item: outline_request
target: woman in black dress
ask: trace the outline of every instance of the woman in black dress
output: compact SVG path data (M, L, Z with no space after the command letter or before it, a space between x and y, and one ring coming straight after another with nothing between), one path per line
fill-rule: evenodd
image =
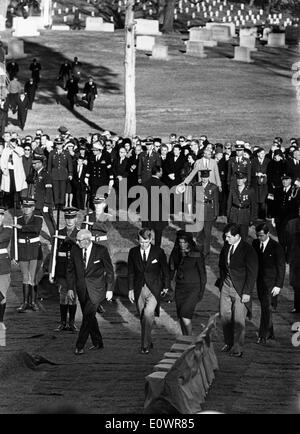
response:
M171 279L176 275L175 282L175 299L177 311L177 315L179 319L182 332L183 335L192 335L192 317L197 304L202 299L204 292L207 278L203 253L197 249L192 237L192 234L180 231L170 257L169 263Z

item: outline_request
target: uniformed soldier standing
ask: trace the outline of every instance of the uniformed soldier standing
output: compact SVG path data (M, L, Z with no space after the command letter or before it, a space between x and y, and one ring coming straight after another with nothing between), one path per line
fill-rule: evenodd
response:
M93 203L99 187L108 186L108 194L109 194L114 184L114 180L111 161L103 149L103 144L98 141L93 144L92 150L94 155L88 163L87 176L89 183L90 188L89 203L91 209L95 209Z
M77 301L76 294L74 298L69 298L69 290L74 288L68 288L66 277L66 271L72 247L76 244L76 236L79 230L76 226L78 209L74 208L65 208L63 209L66 226L62 229L58 231L58 244L56 258L55 276L54 280L50 274L49 281L52 283L56 282L59 286L60 302L60 309L61 323L54 331L59 331L69 330L73 332L77 331L75 324L75 316L77 308ZM52 252L50 264L50 271L52 268L53 252ZM69 316L68 327L67 322L68 312Z
M33 197L36 201L35 210L37 215L43 216L51 237L53 236L55 231L55 227L53 215L53 201L52 180L50 176L44 166L44 163L46 159L45 154L34 151L32 159L32 163L33 169L29 175L26 180L29 185L29 197Z
M40 234L42 227L43 220L42 216L34 215L36 199L23 199L22 206L22 211L23 215L17 218L17 237L18 259L22 275L23 289L23 302L18 309L18 312L22 313L29 309L37 312L39 309L37 305L37 285L36 280L39 263L42 256L41 244L40 239Z
M241 238L245 241L247 241L249 231L249 227L253 224L257 217L257 205L255 199L255 194L253 190L246 185L247 173L241 172L236 174L237 186L233 186L230 191L228 200L227 209L228 223L235 223L241 226Z
M66 188L67 180L72 180L73 174L73 164L72 159L68 151L63 150L64 141L60 138L56 138L54 141L54 145L57 148L50 152L48 159L48 172L52 180L54 199L55 206L58 207L63 206L65 202L66 192Z
M217 186L209 181L210 170L200 170L199 173L201 180L193 185L193 201L195 208L196 224L203 222L203 229L200 230L196 236L197 244L202 247L203 245L203 253L206 258L209 255L210 251L212 227L219 214L219 190ZM199 191L199 187L202 187L203 191Z
M6 298L7 292L10 286L11 278L11 260L9 254L8 249L12 236L12 227L3 225L4 221L5 209L2 207L0 207L0 329L5 330L4 317L6 306Z
M81 226L81 229L88 229L92 234L92 240L94 243L103 245L109 250L108 238L108 234L110 227L109 219L110 220L112 216L104 212L107 205L105 197L101 196L102 197L98 196L94 198L93 204L94 202L95 211L88 213L85 218Z
M251 185L251 161L243 156L244 152L244 145L242 141L237 141L235 148L235 156L230 157L228 163L228 176L227 180L229 189L237 186L237 175L242 172L242 173L246 174L246 178L247 186L250 187Z

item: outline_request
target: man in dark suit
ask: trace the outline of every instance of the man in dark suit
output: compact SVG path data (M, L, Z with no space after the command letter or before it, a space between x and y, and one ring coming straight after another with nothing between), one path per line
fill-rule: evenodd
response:
M78 244L72 248L70 258L67 269L67 284L69 289L68 293L69 299L74 299L74 291L76 291L81 307L83 318L76 345L75 354L80 355L84 353L84 347L90 334L93 346L88 349L95 350L103 348L103 342L96 317L96 313L99 305L106 299L110 301L113 296L114 272L110 256L106 247L92 243L92 235L90 231L84 229L77 233L76 238Z
M93 111L94 106L94 102L98 95L98 93L97 86L92 77L89 77L89 81L85 83L85 85L83 91L83 99L87 99L86 100L88 104L88 109L91 111Z
M155 246L161 247L162 235L164 229L168 224L168 218L170 210L168 209L168 205L163 199L163 190L169 198L169 191L167 186L161 181L162 173L162 168L159 166L154 166L152 170L152 177L143 185L147 189L148 199L148 211L147 215L148 217L147 221L143 221L142 224L143 228L148 228L153 230L155 235ZM161 190L162 194L158 194ZM162 187L165 189L160 190Z
M296 180L300 180L300 149L296 148L293 152L293 158L288 158L286 161L286 173L291 176L293 184Z
M29 100L27 96L23 91L18 97L17 101L18 113L18 119L19 125L22 130L24 130L25 125L27 118L28 111L30 104Z
M285 257L284 252L280 244L270 238L268 224L261 224L256 227L256 233L257 239L253 241L252 245L257 253L259 266L258 270L257 287L258 296L261 306L261 316L258 340L257 344L266 344L267 339L274 339L274 331L272 319L272 306L277 304L277 298L280 292L283 287L285 274Z
M221 351L230 353L234 357L242 357L245 334L245 322L247 314L251 319L252 301L252 295L258 272L258 259L254 248L242 240L240 233L240 226L234 223L225 226L224 235L226 242L221 252L219 261L220 277L218 284L221 293L220 308L220 312L225 344Z
M150 230L146 228L139 231L139 246L132 248L129 253L128 264L129 300L133 303L135 302L140 316L141 326L141 354L149 354L151 348L153 348L151 333L155 315L159 315L160 296L167 293L169 286L169 274L166 256L162 249L151 244L152 240L152 234Z
M79 155L75 161L74 166L72 184L72 188L74 192L74 202L77 208L81 209L85 209L86 197L88 186L88 182L86 177L87 173L87 166L84 162L84 156Z

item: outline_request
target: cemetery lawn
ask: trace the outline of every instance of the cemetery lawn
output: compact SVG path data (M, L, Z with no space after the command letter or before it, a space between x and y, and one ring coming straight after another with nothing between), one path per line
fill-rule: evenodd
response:
M234 141L238 138L249 141L254 144L269 144L273 137L278 135L286 139L300 136L299 127L299 115L295 89L292 84L292 65L299 60L298 48L280 49L270 48L260 45L258 52L252 53L253 64L238 63L232 60L234 48L233 44L221 44L217 47L204 49L208 56L204 59L186 56L184 41L188 36L179 34L160 38L169 44L170 60L165 62L151 59L150 53L137 52L136 78L137 117L137 134L143 137L149 135L160 136L166 139L171 132L187 135L191 134L195 136L206 134L212 142ZM18 129L15 115L10 114L10 125L7 129L30 134L40 127L52 136L57 133L57 127L65 124L75 136L84 136L89 133L107 129L119 135L123 135L124 114L124 31L119 30L112 34L93 32L88 33L83 31L64 32L43 31L40 38L25 38L25 52L28 57L18 60L20 67L20 80L23 84L29 76L29 64L34 56L42 63L42 79L33 110L29 112L27 123L24 132ZM92 113L82 106L76 107L74 113L70 111L62 89L59 92L62 104L56 104L56 81L60 65L66 58L71 61L76 55L84 66L80 88L91 73L99 87L99 95Z

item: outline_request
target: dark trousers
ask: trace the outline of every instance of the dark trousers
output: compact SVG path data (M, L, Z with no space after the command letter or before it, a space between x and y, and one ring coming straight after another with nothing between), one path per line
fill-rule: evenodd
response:
M54 201L55 205L64 205L65 203L66 185L67 181L65 180L53 180L52 185L53 183L53 187Z
M259 333L259 337L267 339L274 335L273 323L272 318L272 308L271 310L272 302L272 295L268 289L265 286L257 284L257 288L258 298L260 302L261 308L261 313Z
M267 207L266 202L262 202L257 204L258 206L258 214L257 214L259 219L265 220L267 215Z
M91 339L94 346L102 345L103 343L102 337L96 317L96 314L98 306L94 305L89 297L87 293L84 303L80 303L83 316L82 322L77 341L76 348L83 349L88 339L89 335L91 336Z
M87 100L88 105L88 109L91 111L93 111L94 106L95 96L91 94L87 94L86 98Z
M294 293L294 307L298 313L299 311L300 313L300 283L299 281L299 286L297 287L293 287Z
M214 221L205 221L204 224L202 231L199 232L196 236L196 242L201 251L202 249L205 256L209 255L210 251L211 241L211 237L213 225Z

